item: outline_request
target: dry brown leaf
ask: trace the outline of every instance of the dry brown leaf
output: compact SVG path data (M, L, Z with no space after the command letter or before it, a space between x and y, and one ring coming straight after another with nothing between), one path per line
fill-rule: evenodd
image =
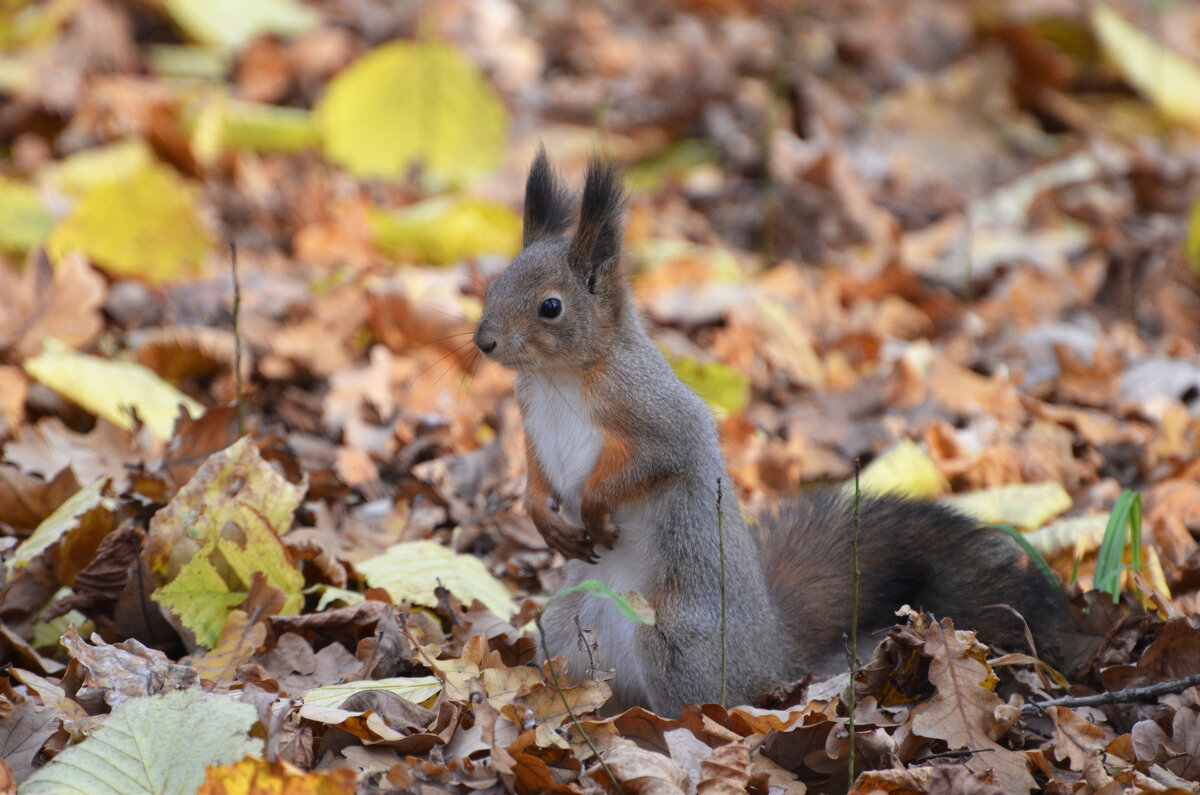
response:
M45 742L60 728L60 714L51 706L39 707L31 700L26 700L14 708L0 723L0 756L6 763L4 772L10 781L14 779L24 781L34 772L33 761ZM0 785L5 777L0 773Z
M266 639L267 627L265 623L257 620L252 623L249 615L241 610L234 610L228 615L216 646L204 656L190 661L200 679L209 681L218 686L226 685L233 681L238 667L249 661Z
M45 417L34 425L23 429L19 440L10 443L4 447L4 459L19 466L25 471L40 475L47 480L52 480L63 470L70 468L80 482L89 483L105 475L114 477L114 491L122 491L127 480L127 466L141 462L143 454L134 435L113 425L105 419L99 419L91 433L83 434L72 431L57 417Z
M1101 727L1088 720L1085 716L1066 707L1051 707L1047 711L1054 722L1055 728L1054 748L1055 758L1059 760L1068 760L1072 770L1079 772L1083 771L1089 755L1094 749L1104 749L1113 736L1112 731Z
M697 792L706 795L721 795L725 793L737 793L746 791L752 775L750 761L750 742L746 740L721 746L713 750L710 756L700 763L701 778L697 785Z
M106 644L97 636L93 636L94 645L83 640L73 626L62 637L61 642L71 656L86 670L86 685L99 689L110 706L115 707L130 699L195 686L198 682L197 672L191 667L174 663L161 651L148 648L134 639L112 645Z
M977 752L988 748L988 753L976 753L964 764L974 772L990 773L1001 788L1010 793L1027 792L1034 788L1035 782L1028 770L1023 756L996 743L996 709L1004 704L995 693L983 687L994 674L977 656L973 633L955 631L949 618L929 626L924 647L925 653L931 656L928 679L937 689L936 696L913 709L912 731L921 736L945 741L951 749L967 748Z
M0 308L0 358L15 364L40 353L44 341L52 337L72 348L86 348L99 334L104 326L100 311L104 302L106 287L104 279L90 267L81 254L75 252L64 257L53 267L43 253L33 256L24 273L19 276L8 268L0 267L0 294L6 297Z
M604 752L604 760L624 791L644 795L681 795L687 792L688 778L682 768L666 756L641 749L631 741L618 741ZM596 779L604 776L602 769L596 764L589 772Z

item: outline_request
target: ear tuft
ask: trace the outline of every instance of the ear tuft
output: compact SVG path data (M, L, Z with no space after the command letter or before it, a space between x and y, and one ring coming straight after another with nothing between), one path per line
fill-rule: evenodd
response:
M567 259L575 270L583 276L591 292L597 280L603 280L620 256L623 216L626 197L618 168L594 155L589 164L580 213L580 221Z
M525 194L523 243L526 247L535 241L543 238L560 235L568 229L571 221L571 200L567 191L558 180L549 162L544 146L539 146L539 151L531 167L527 180Z

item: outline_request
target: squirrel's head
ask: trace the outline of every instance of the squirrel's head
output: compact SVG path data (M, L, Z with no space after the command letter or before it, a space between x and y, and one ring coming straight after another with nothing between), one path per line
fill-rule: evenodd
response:
M561 371L578 373L597 362L609 350L627 306L627 291L620 265L625 194L616 168L594 156L589 165L576 229L570 236L572 200L551 169L544 149L540 150L531 168L525 190L523 249L487 289L482 316L474 335L474 343L489 358L511 369L531 373Z

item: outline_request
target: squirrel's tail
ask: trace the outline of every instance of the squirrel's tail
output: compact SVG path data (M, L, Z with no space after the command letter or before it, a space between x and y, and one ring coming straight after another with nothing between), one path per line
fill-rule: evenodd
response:
M1061 587L1049 580L1012 539L999 530L984 528L950 508L927 502L891 497L862 498L859 513L859 631L870 632L896 624L895 610L905 604L953 619L959 628L976 630L983 641L1011 650L1028 650L1026 626L1041 658L1068 673L1082 665L1100 646L1103 639L1077 629ZM853 499L835 491L822 491L803 499L786 502L757 526L763 568L781 619L795 644L798 673L827 674L845 667L844 637L851 622Z

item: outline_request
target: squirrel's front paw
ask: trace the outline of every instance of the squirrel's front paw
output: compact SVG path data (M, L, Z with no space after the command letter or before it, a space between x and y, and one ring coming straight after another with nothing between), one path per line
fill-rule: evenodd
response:
M559 513L557 504L552 500L547 500L547 504L532 512L535 525L549 547L568 558L573 558L595 563L598 559L595 553L593 541L587 532L564 521Z
M583 515L586 533L592 542L601 544L608 549L614 548L619 538L619 528L611 522L611 517L608 511L588 512Z

